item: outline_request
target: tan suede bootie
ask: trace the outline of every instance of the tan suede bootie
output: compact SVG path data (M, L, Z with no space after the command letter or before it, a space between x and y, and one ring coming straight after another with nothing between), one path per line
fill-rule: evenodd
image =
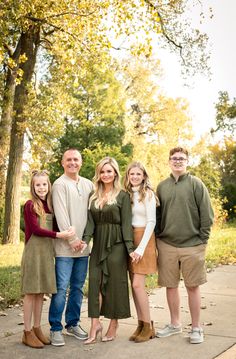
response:
M143 321L139 320L138 321L138 325L135 331L134 332L129 338L130 341L134 341L139 334L141 333L143 326Z
M147 341L155 337L155 333L153 325L153 321L151 321L151 326L150 323L143 322L143 327L141 332L136 338L134 341L136 342L134 343L139 343Z
M51 342L44 334L41 329L41 327L33 327L32 330L36 336L43 344L47 345L51 344Z
M39 349L44 347L44 345L36 336L32 330L30 331L26 331L24 330L22 339L22 343L30 347Z

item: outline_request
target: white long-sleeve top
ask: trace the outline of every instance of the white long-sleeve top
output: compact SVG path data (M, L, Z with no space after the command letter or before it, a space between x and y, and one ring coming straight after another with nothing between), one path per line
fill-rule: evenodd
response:
M156 222L156 200L153 192L151 191L146 194L144 201L139 201L139 193L137 189L133 188L133 195L132 218L132 226L135 228L145 227L144 233L140 243L134 252L142 256L154 230Z

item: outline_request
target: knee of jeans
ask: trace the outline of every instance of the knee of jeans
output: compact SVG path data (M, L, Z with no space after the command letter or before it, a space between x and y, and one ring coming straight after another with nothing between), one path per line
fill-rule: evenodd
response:
M61 285L57 286L57 294L63 295L66 296L67 288L68 287L60 286Z
M77 281L78 282L74 281L76 282L70 283L70 292L76 291L83 292L84 282L86 281L81 282Z

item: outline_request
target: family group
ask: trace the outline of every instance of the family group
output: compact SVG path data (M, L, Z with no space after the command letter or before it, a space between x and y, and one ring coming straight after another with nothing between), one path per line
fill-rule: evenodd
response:
M147 171L141 162L132 162L127 166L122 187L119 166L114 158L106 157L97 163L93 182L81 176L82 157L77 149L71 148L64 152L61 163L65 172L51 185L47 171L41 170L32 172L30 188L31 198L24 204L25 236L25 245L22 260L22 283L24 326L22 342L33 348L43 348L47 343L58 347L65 345L62 318L65 309L65 330L67 334L82 340L84 345L95 344L100 336L103 343L115 340L118 328L118 320L130 317L129 280L138 320L136 331L130 334L129 340L135 343L141 343L155 337L165 337L182 332L180 313L180 296L178 288L181 277L184 281L188 296L188 301L192 324L190 343L197 344L203 342L204 338L200 322L200 310L201 304L200 285L206 282L205 257L207 243L213 221L213 212L207 188L200 179L190 174L187 170L189 155L185 148L175 146L169 153L170 176L159 183L155 192L152 188ZM170 322L162 329L155 331L150 315L149 302L145 284L146 275L158 272L158 286L165 287L170 316ZM92 319L89 334L80 326L80 318L84 284L88 267L88 316ZM49 310L50 338L45 335L40 327L44 293L51 293L51 300ZM104 336L101 315L109 319L109 324Z

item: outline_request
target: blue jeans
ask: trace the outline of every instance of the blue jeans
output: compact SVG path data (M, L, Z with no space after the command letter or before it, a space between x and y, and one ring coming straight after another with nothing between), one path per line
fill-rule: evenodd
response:
M82 257L78 258L70 257L56 257L55 269L56 271L57 293L52 295L49 311L49 322L51 326L51 331L59 331L63 329L63 327L61 323L62 319L62 315L65 307L66 299L66 294L68 286L70 286L70 289L66 309L65 316L66 328L70 326L76 326L80 319L80 315L81 307L83 296L83 287L86 277L87 273L88 261L88 257Z

